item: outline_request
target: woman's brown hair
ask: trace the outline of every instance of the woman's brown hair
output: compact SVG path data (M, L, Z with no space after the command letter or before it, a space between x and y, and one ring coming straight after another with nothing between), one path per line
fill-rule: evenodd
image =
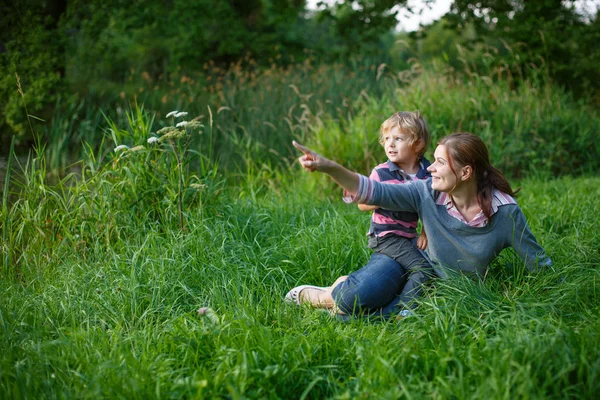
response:
M509 183L502 173L491 165L489 158L489 153L487 147L480 137L467 132L457 132L441 139L437 145L445 145L448 156L448 162L451 169L456 175L455 165L462 167L469 165L473 168L473 175L476 178L478 202L485 216L490 219L492 211L492 197L494 188L513 197L518 191L513 191Z

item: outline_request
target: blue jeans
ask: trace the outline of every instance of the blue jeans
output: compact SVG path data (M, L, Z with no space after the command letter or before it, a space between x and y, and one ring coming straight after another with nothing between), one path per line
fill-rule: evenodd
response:
M386 255L378 253L373 253L369 261L363 268L350 274L347 280L340 283L332 290L332 296L338 308L346 314L357 316L366 316L387 319L399 313L406 306L401 295L410 273L393 259Z
M392 258L402 266L408 274L407 280L399 296L405 308L411 308L415 307L414 300L420 297L423 291L423 284L431 278L433 274L433 269L421 251L417 248L416 244L417 240L404 238L393 234L389 234L382 237L371 236L369 239L369 246L377 253L384 254Z

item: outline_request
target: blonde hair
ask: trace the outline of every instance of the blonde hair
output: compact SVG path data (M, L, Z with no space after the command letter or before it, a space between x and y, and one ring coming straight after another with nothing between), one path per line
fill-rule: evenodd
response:
M410 144L415 150L415 144L420 140L422 140L423 144L417 153L419 157L423 156L430 143L430 134L427 125L419 111L410 112L406 111L402 111L394 114L381 124L380 131L379 141L383 146L385 141L384 138L389 132L395 128L397 128L402 132L410 135Z

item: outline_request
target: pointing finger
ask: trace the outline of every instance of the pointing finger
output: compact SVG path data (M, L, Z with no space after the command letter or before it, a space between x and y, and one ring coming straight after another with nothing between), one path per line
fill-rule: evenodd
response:
M293 141L293 144L297 149L301 151L307 155L314 155L314 152L308 148L302 145L295 141Z

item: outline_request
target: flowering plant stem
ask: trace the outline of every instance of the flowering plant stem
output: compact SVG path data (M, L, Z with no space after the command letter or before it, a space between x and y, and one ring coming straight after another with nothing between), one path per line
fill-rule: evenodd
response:
M178 148L176 148L174 141L170 140L171 145L176 158L179 178L178 187L178 209L180 224L180 230L184 230L183 208L182 204L183 190L183 169L181 157L179 155Z

